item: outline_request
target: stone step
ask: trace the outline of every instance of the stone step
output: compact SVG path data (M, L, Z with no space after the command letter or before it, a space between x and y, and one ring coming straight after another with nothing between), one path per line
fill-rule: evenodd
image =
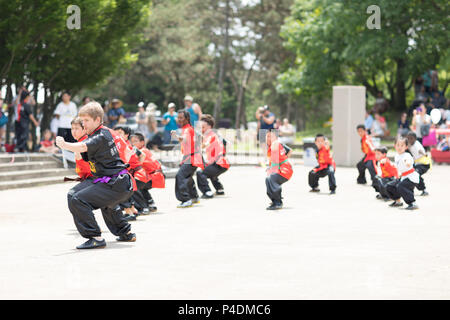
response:
M50 160L48 161L36 161L28 162L6 163L0 163L0 172L20 171L27 170L39 170L55 168L60 168L63 166L54 160Z
M0 172L0 181L10 181L21 180L32 179L42 177L46 177L61 176L59 177L75 175L76 174L74 169L54 168L50 169L30 170L14 171Z
M17 180L0 182L0 190L5 190L19 188L24 188L40 186L61 183L63 182L63 177L61 176L54 176L52 177L44 177L32 179L22 180Z
M53 159L53 155L41 153L27 153L29 154L21 153L17 153L13 154L7 153L0 153L0 164L5 163L16 163L20 162L41 161L47 161Z

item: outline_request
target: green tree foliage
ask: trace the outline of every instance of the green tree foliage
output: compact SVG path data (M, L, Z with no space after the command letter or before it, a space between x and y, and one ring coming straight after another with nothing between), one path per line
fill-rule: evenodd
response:
M340 1L328 0L296 0L292 8L292 14L287 20L281 32L286 41L286 46L296 54L295 64L279 77L280 91L310 96L331 91L331 86L341 83L365 85L370 94L375 95L378 90L383 91L397 109L406 109L406 91L411 88L412 79L421 74L426 70L443 68L448 60L449 39L448 35L449 15L449 2L444 0L423 1L419 0L379 0L376 4L381 8L381 29L369 29L365 24L370 15L366 13L367 8L375 2L367 0L357 1L344 0Z

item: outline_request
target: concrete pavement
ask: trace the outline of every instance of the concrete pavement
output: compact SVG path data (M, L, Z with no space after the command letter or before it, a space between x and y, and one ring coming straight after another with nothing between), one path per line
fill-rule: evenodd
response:
M338 168L336 174L338 187L336 196L328 195L327 179L321 179L322 194L311 194L307 185L307 167L296 166L291 180L283 186L285 209L275 212L265 211L269 201L265 194L264 169L255 167L234 167L222 177L227 196L203 201L191 209L176 209L173 179L167 180L167 189L151 191L159 209L157 214L139 218L132 224L138 238L137 243L117 243L106 228L100 214L96 214L107 241L107 249L80 251L73 248L83 241L76 230L66 203L66 194L73 183L4 191L0 191L0 299L331 299L450 299L450 218L448 207L450 166L435 166L425 177L430 197L416 197L420 210L412 212L388 207L388 203L375 200L375 194L371 187L356 185L356 168Z

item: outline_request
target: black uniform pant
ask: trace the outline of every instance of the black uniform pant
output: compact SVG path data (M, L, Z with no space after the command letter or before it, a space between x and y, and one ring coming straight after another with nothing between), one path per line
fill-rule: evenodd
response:
M152 189L152 182L151 180L146 183L136 180L138 191L140 195L144 200L147 206L151 204L154 204L154 201L150 193L149 192L150 189Z
M29 121L19 121L21 122L16 121L15 124L15 133L16 145L16 149L20 152L28 151L28 147L27 143L29 135Z
M125 235L131 230L131 226L124 218L118 205L119 203L124 201L129 198L132 193L132 183L129 174L112 178L108 183L98 183L94 184L92 178L86 180L73 187L68 193L68 204L70 212L72 213L75 224L81 236L87 238L98 237L101 235L101 231L95 219L93 212L96 209L101 209L104 220L111 233L117 236Z
M336 188L336 181L334 172L334 166L330 165L326 168L316 172L312 169L309 173L308 181L309 179L309 186L312 188L317 188L319 185L319 179L328 176L328 180L329 186L330 191L334 191Z
M191 199L198 198L198 194L193 177L197 167L191 165L191 164L186 163L181 165L176 175L175 186L175 191L176 197L179 201L183 202L187 201Z
M229 169L222 167L215 163L214 163L201 170L197 171L197 183L200 190L203 194L211 190L209 185L207 179L210 179L216 191L224 189L222 185L218 178L218 177Z
M373 186L375 175L376 177L376 171L374 165L374 161L370 160L366 162L364 162L366 155L361 161L357 163L357 167L359 174L357 180L358 183L366 183L365 171L366 169L369 171L371 178L372 184Z
M387 192L386 188L388 183L392 181L397 180L393 177L381 178L380 176L376 176L373 185L374 189L379 193L385 198L389 198L389 194Z
M408 204L415 202L414 193L414 189L417 185L407 178L403 179L405 180L396 179L388 183L386 187L387 193L392 200L397 200L401 198Z
M268 197L272 200L273 203L277 204L281 204L282 202L282 190L281 185L289 180L276 173L274 173L267 177L265 181L266 183L267 193Z
M421 176L424 174L430 169L430 165L418 164L413 166L415 167L415 169L419 174L420 178L419 180L419 184L417 185L417 189L421 191L423 191L426 189L423 177Z

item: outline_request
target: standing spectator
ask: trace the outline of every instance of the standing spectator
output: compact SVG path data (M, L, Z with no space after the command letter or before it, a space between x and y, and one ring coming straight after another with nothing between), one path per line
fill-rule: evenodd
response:
M410 128L409 122L407 119L407 114L408 113L404 112L401 114L401 118L398 121L398 130L397 135L400 136L405 136L409 131L409 126Z
M123 103L121 100L117 99L113 99L111 102L111 106L109 111L108 112L108 117L110 128L114 128L119 122L121 117L123 118L125 116L125 112L123 108L122 107Z
M177 113L175 112L176 106L174 103L169 103L168 108L168 112L167 112L163 115L163 119L162 122L165 126L164 131L164 144L169 144L171 141L171 131L174 130L176 131L178 127L177 124Z
M366 110L365 119L364 125L365 125L366 130L369 135L371 134L371 130L374 120L374 119L370 111Z
M148 118L147 125L148 131L147 138L148 140L152 140L154 138L157 133L157 123L155 117L156 113L157 105L153 103L149 103L147 106L146 110L147 118ZM153 145L157 144L159 143L153 143Z
M53 117L50 123L50 130L52 133L53 139L56 139L56 137L58 134L58 124L59 120L58 119L54 114Z
M36 103L34 99L29 92L22 88L19 91L18 97L16 99L14 111L15 111L15 128L16 148L18 152L23 152L28 151L27 141L29 137L29 130L30 120L34 123L36 127L40 125L35 118L32 113L32 108Z
M136 114L136 123L138 124L137 128L137 132L141 133L144 137L148 137L148 116L146 112L145 111L144 104L145 103L141 102L138 105L138 111Z
M374 107L374 111L379 113L380 114L386 112L389 106L389 105L388 101L384 98L383 94L380 90L377 95L377 96Z
M259 142L263 143L264 148L266 144L265 141L267 131L268 131L275 128L274 127L276 119L275 115L270 111L269 106L267 106L267 105L263 107L263 111L260 115L259 121L260 123L260 130L261 132L259 137L261 141Z
M426 109L424 104L422 103L418 108L413 111L413 115L411 129L413 131L416 133L417 139L421 144L423 136L425 136L429 134L429 129L431 125L431 116L426 113Z
M425 91L429 97L431 93L431 87L432 83L431 74L430 70L426 71L422 76L422 77L424 81L424 87Z
M423 78L420 76L419 76L414 79L414 87L415 97L416 99L423 86Z
M4 149L4 145L3 141L5 133L5 129L8 122L8 116L6 115L7 105L4 105L3 100L0 96L0 152L6 151Z
M57 106L54 113L58 120L58 129L57 136L63 137L66 142L70 142L72 143L77 141L72 137L71 130L71 123L72 119L76 117L78 112L76 104L70 100L72 98L68 92L64 92L62 96L62 100Z
M187 95L184 99L185 106L185 110L189 112L190 114L190 118L191 124L195 129L195 124L198 122L202 115L202 110L200 106L196 103L193 103L193 99L191 96Z
M285 118L284 120L283 118L283 123L279 128L279 137L280 135L279 141L283 144L294 144L295 134L295 130L293 126L289 122L287 118Z
M431 93L438 92L438 72L436 70L432 70L434 71L431 71Z

